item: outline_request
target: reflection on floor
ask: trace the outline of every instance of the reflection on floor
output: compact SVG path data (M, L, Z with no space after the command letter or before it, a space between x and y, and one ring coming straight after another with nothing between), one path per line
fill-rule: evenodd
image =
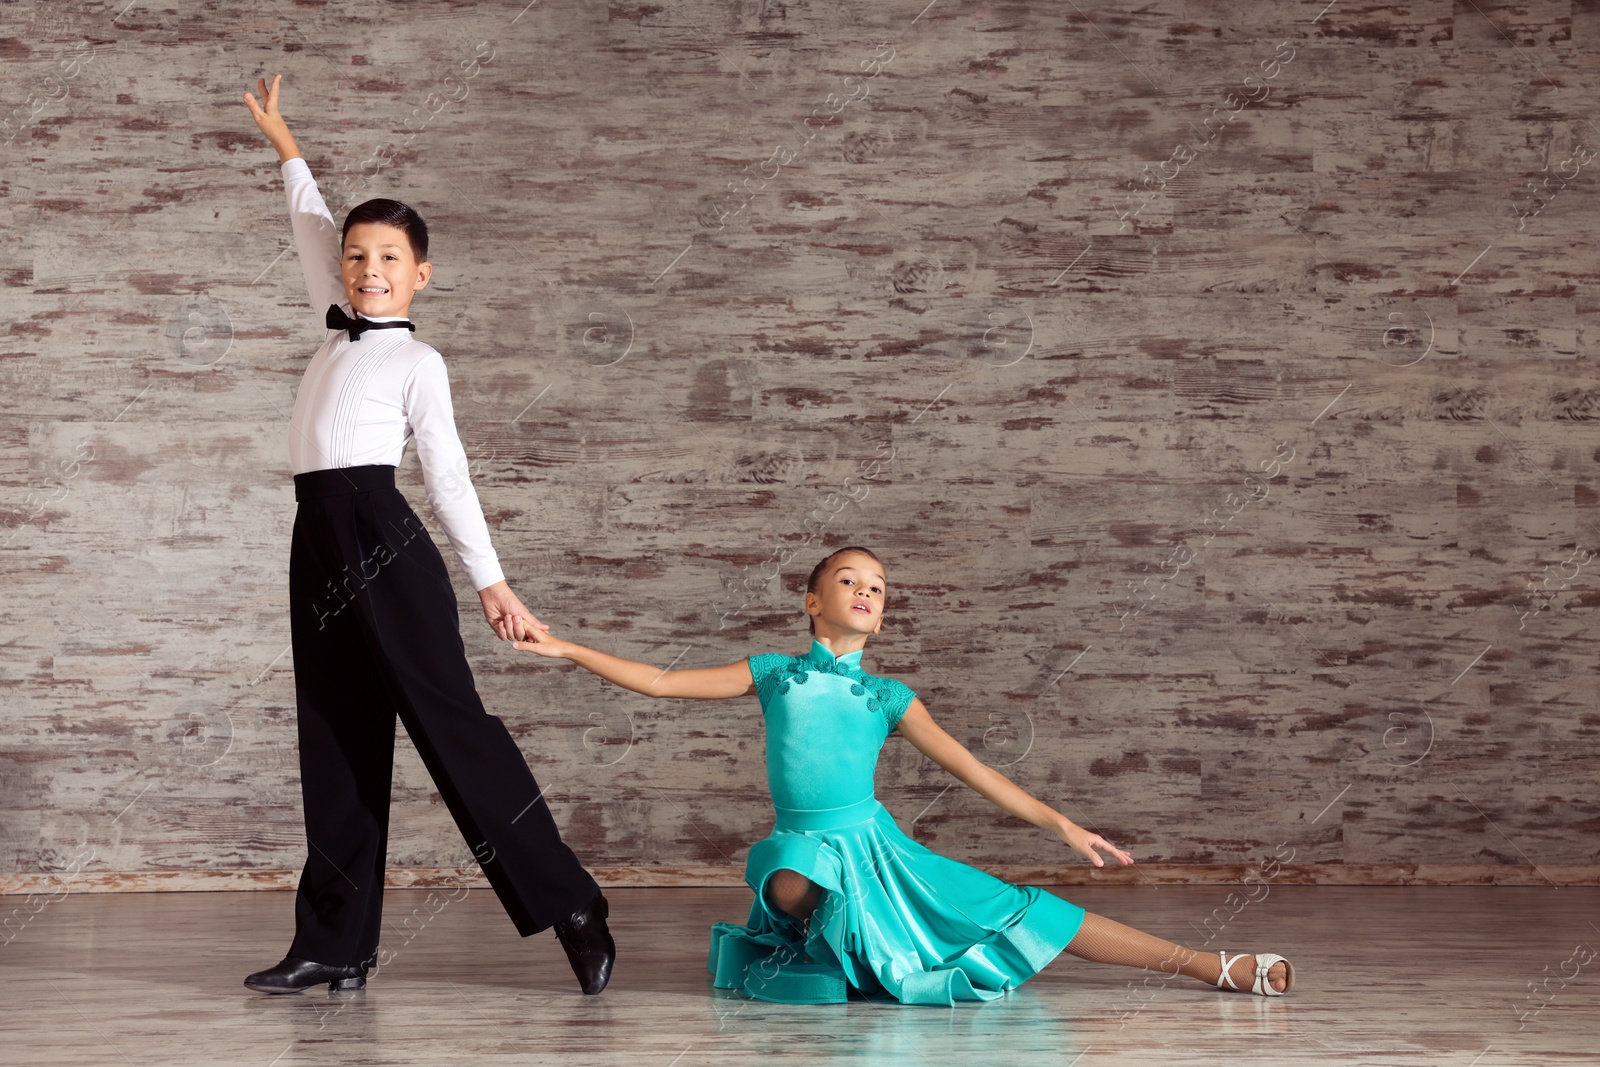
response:
M1231 912L1225 887L1095 887L1062 892L1089 909L1196 947L1278 951L1297 964L1296 991L1273 1001L1062 957L1036 979L1000 1002L916 1009L862 1000L843 1006L782 1007L711 989L705 968L708 926L716 919L743 919L750 894L726 889L620 889L608 891L620 959L610 989L597 999L581 996L552 935L520 940L487 889L429 907L425 891L391 891L386 898L386 965L361 994L266 997L243 989L242 975L279 960L291 935L293 896L281 892L72 895L51 904L23 924L0 950L6 992L0 1061L17 1064L344 1064L620 1064L659 1067L766 1062L937 1064L1160 1064L1166 1067L1296 1063L1475 1066L1595 1062L1600 1019L1600 894L1596 889L1274 887L1266 898Z

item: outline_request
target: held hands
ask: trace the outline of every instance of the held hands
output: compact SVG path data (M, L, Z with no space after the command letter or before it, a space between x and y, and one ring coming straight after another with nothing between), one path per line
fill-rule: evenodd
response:
M264 78L257 81L264 107L250 92L243 93L243 98L255 122L279 155L280 163L300 156L300 152L279 110L281 75L274 75L270 90Z
M547 631L548 627L537 619L512 592L506 581L503 580L478 591L487 622L501 640L521 641L540 631Z
M1104 851L1118 860L1124 865L1132 864L1134 860L1130 854L1115 847L1099 835L1090 832L1066 820L1065 826L1057 829L1057 833L1069 846L1089 859L1097 867L1105 867L1105 861L1096 850Z
M569 658L578 647L572 643L555 637L545 630L533 629L526 640L519 640L512 646L516 649L533 652L542 656L553 658Z

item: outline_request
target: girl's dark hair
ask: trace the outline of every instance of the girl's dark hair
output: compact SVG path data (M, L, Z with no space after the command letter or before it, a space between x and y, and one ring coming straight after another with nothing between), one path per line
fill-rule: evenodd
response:
M345 238L353 225L365 223L378 223L390 225L404 230L414 256L419 263L427 261L429 240L426 223L414 209L404 203L390 199L379 198L365 201L351 210L344 220L341 241Z
M886 567L883 562L872 550L859 546L846 546L831 553L819 562L810 573L806 586L806 592L815 593L830 564L842 555L853 553L862 554L874 560L881 567ZM814 619L808 619L808 628L811 633L815 632Z

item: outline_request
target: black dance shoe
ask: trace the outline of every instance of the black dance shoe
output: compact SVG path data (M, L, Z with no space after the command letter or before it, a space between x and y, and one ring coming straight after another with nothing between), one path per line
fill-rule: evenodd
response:
M250 974L244 980L244 984L252 990L275 994L297 993L312 986L327 983L330 990L360 990L366 985L366 968L358 965L340 966L327 965L293 957L287 957L276 966Z
M609 982L615 957L615 944L607 926L608 904L603 894L598 894L591 902L568 918L553 925L556 935L563 947L584 994L589 995L599 994Z

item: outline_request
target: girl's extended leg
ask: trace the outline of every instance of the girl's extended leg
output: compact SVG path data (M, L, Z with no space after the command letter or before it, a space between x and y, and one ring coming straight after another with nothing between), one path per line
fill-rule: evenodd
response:
M1197 952L1142 932L1094 913L1088 913L1066 951L1081 958L1095 962L1145 968L1168 974L1181 974L1216 986L1221 975L1221 957L1215 952ZM1239 989L1248 990L1253 982L1256 964L1253 956L1241 955L1230 960L1230 976ZM1268 973L1268 980L1276 991L1286 991L1290 980L1286 963L1274 963Z

